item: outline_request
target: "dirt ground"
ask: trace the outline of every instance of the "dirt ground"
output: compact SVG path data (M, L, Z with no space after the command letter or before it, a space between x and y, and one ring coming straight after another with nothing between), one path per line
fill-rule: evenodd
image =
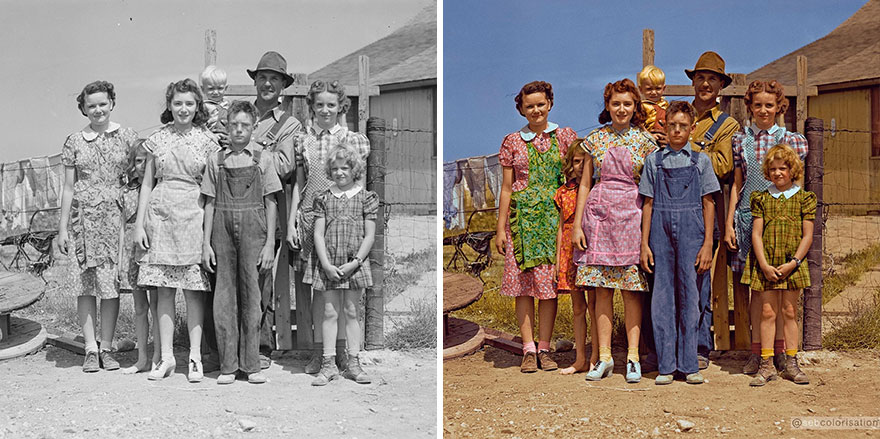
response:
M370 351L365 354L369 363L364 369L373 376L373 384L359 385L349 380L336 380L323 388L310 386L312 377L303 373L305 361L289 357L278 358L267 371L268 383L257 386L240 380L229 386L216 385L217 372L209 373L202 383L193 384L186 381L185 352L177 352L177 371L164 381L148 381L145 374L123 375L119 371L88 374L81 372L83 357L55 347L48 346L36 354L0 363L0 376L3 380L0 396L0 438L126 438L341 437L353 438L388 437L436 437L436 351L430 350L404 353L392 351ZM136 352L127 352L117 357L124 366L136 360Z
M669 437L687 434L703 437L797 437L816 438L833 436L838 438L877 436L877 430L809 430L793 428L793 420L809 417L880 416L880 352L870 351L851 353L819 352L808 354L813 364L801 366L811 379L810 385L799 386L787 381L773 381L762 388L749 388L749 378L740 372L746 358L743 353L729 353L716 358L704 372L707 384L689 385L679 380L667 386L657 386L652 382L657 372L645 374L640 384L626 384L623 378L626 350L614 351L616 368L612 376L599 382L585 383L583 373L564 377L555 371L524 374L519 372L520 357L499 349L487 347L471 356L443 362L443 414L442 425L444 437L516 438L537 437ZM553 354L562 367L575 360L572 352ZM691 429L680 431L679 420L693 422Z

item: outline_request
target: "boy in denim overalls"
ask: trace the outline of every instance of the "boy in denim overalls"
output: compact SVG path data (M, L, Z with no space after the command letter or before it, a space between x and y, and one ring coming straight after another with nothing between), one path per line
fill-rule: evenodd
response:
M659 373L655 380L655 384L670 384L673 379L673 373L677 371L685 375L687 383L698 384L704 381L698 367L697 346L697 334L699 314L699 293L701 288L709 288L709 276L702 276L705 285L697 285L698 273L706 272L710 268L712 260L714 205L711 194L721 190L709 157L694 150L688 139L693 128L696 112L690 103L675 100L669 107L666 114L667 147L648 156L644 165L638 191L644 197L642 225L641 264L646 271L655 273L651 307Z
M260 324L261 318L259 272L271 270L274 262L274 233L276 218L275 193L281 191L282 187L271 154L264 153L261 145L250 141L258 113L253 104L245 101L235 101L229 106L227 126L230 144L219 151L216 156L209 156L201 189L202 194L206 197L204 231L206 237L203 252L203 264L206 270L213 273L216 265L216 282L213 303L213 309L221 366L218 384L234 383L237 370L243 372L251 383L265 383L267 378L261 373L259 354Z

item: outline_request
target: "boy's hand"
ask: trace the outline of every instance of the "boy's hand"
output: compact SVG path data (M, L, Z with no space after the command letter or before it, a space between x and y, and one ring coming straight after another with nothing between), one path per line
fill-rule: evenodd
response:
M269 245L264 245L260 253L258 264L259 271L271 270L273 266L274 262L275 253L274 248L274 244L270 243Z
M666 145L667 143L667 136L665 132L663 131L657 130L659 131L654 131L650 133L654 138L658 145Z
M652 267L654 266L654 261L653 254L648 245L642 245L640 255L641 265L644 271L648 273L653 273Z
M724 238L724 240L729 250L733 251L737 251L737 246L736 235L735 230L731 224L726 225L726 232Z
M219 145L224 148L228 147L230 144L229 136L227 132L223 130L218 129L218 130L212 132L217 136L217 137Z
M698 253L695 263L695 267L697 267L697 273L703 273L711 268L712 260L712 245L710 244L706 245L704 244Z
M66 230L59 230L58 235L56 241L56 245L59 252L64 255L67 255L70 247L70 241L68 233Z
M216 271L212 268L216 265L216 260L214 251L210 245L203 246L202 259L202 265L205 270L210 273L214 273Z
M339 281L342 277L341 270L337 267L330 265L325 265L322 267L325 273L325 274L330 280L335 281Z
M576 248L581 251L586 251L586 239L582 229L580 228L573 228L572 233L572 242L575 247Z
M781 272L775 267L767 265L760 267L766 279L772 282L777 282L781 277Z

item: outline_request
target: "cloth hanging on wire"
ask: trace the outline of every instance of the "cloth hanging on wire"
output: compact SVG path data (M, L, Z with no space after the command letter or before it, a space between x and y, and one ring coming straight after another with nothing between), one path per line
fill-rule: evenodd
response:
M467 179L474 208L477 209L482 209L486 207L486 187L485 164L485 157L474 157L467 159L464 171L464 178Z
M453 202L453 189L456 183L457 165L455 162L447 162L443 164L443 216L445 228L450 229L453 218L459 211Z
M500 195L502 180L502 167L499 160L499 154L497 153L485 157L486 169L486 177L489 188L495 200L495 205L497 206Z

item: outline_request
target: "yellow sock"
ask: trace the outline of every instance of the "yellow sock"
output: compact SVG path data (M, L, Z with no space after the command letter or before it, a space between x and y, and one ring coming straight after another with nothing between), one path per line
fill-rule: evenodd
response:
M600 345L599 350L599 360L605 362L610 362L612 359L611 351L611 347L609 346L605 347Z
M785 352L787 356L791 356L792 357L796 356L797 350L798 349L786 349Z
M768 359L772 357L774 357L773 356L774 351L772 347L770 348L762 348L761 351L761 357L764 359Z
M639 362L639 353L637 345L636 347L630 347L628 348L627 361Z

